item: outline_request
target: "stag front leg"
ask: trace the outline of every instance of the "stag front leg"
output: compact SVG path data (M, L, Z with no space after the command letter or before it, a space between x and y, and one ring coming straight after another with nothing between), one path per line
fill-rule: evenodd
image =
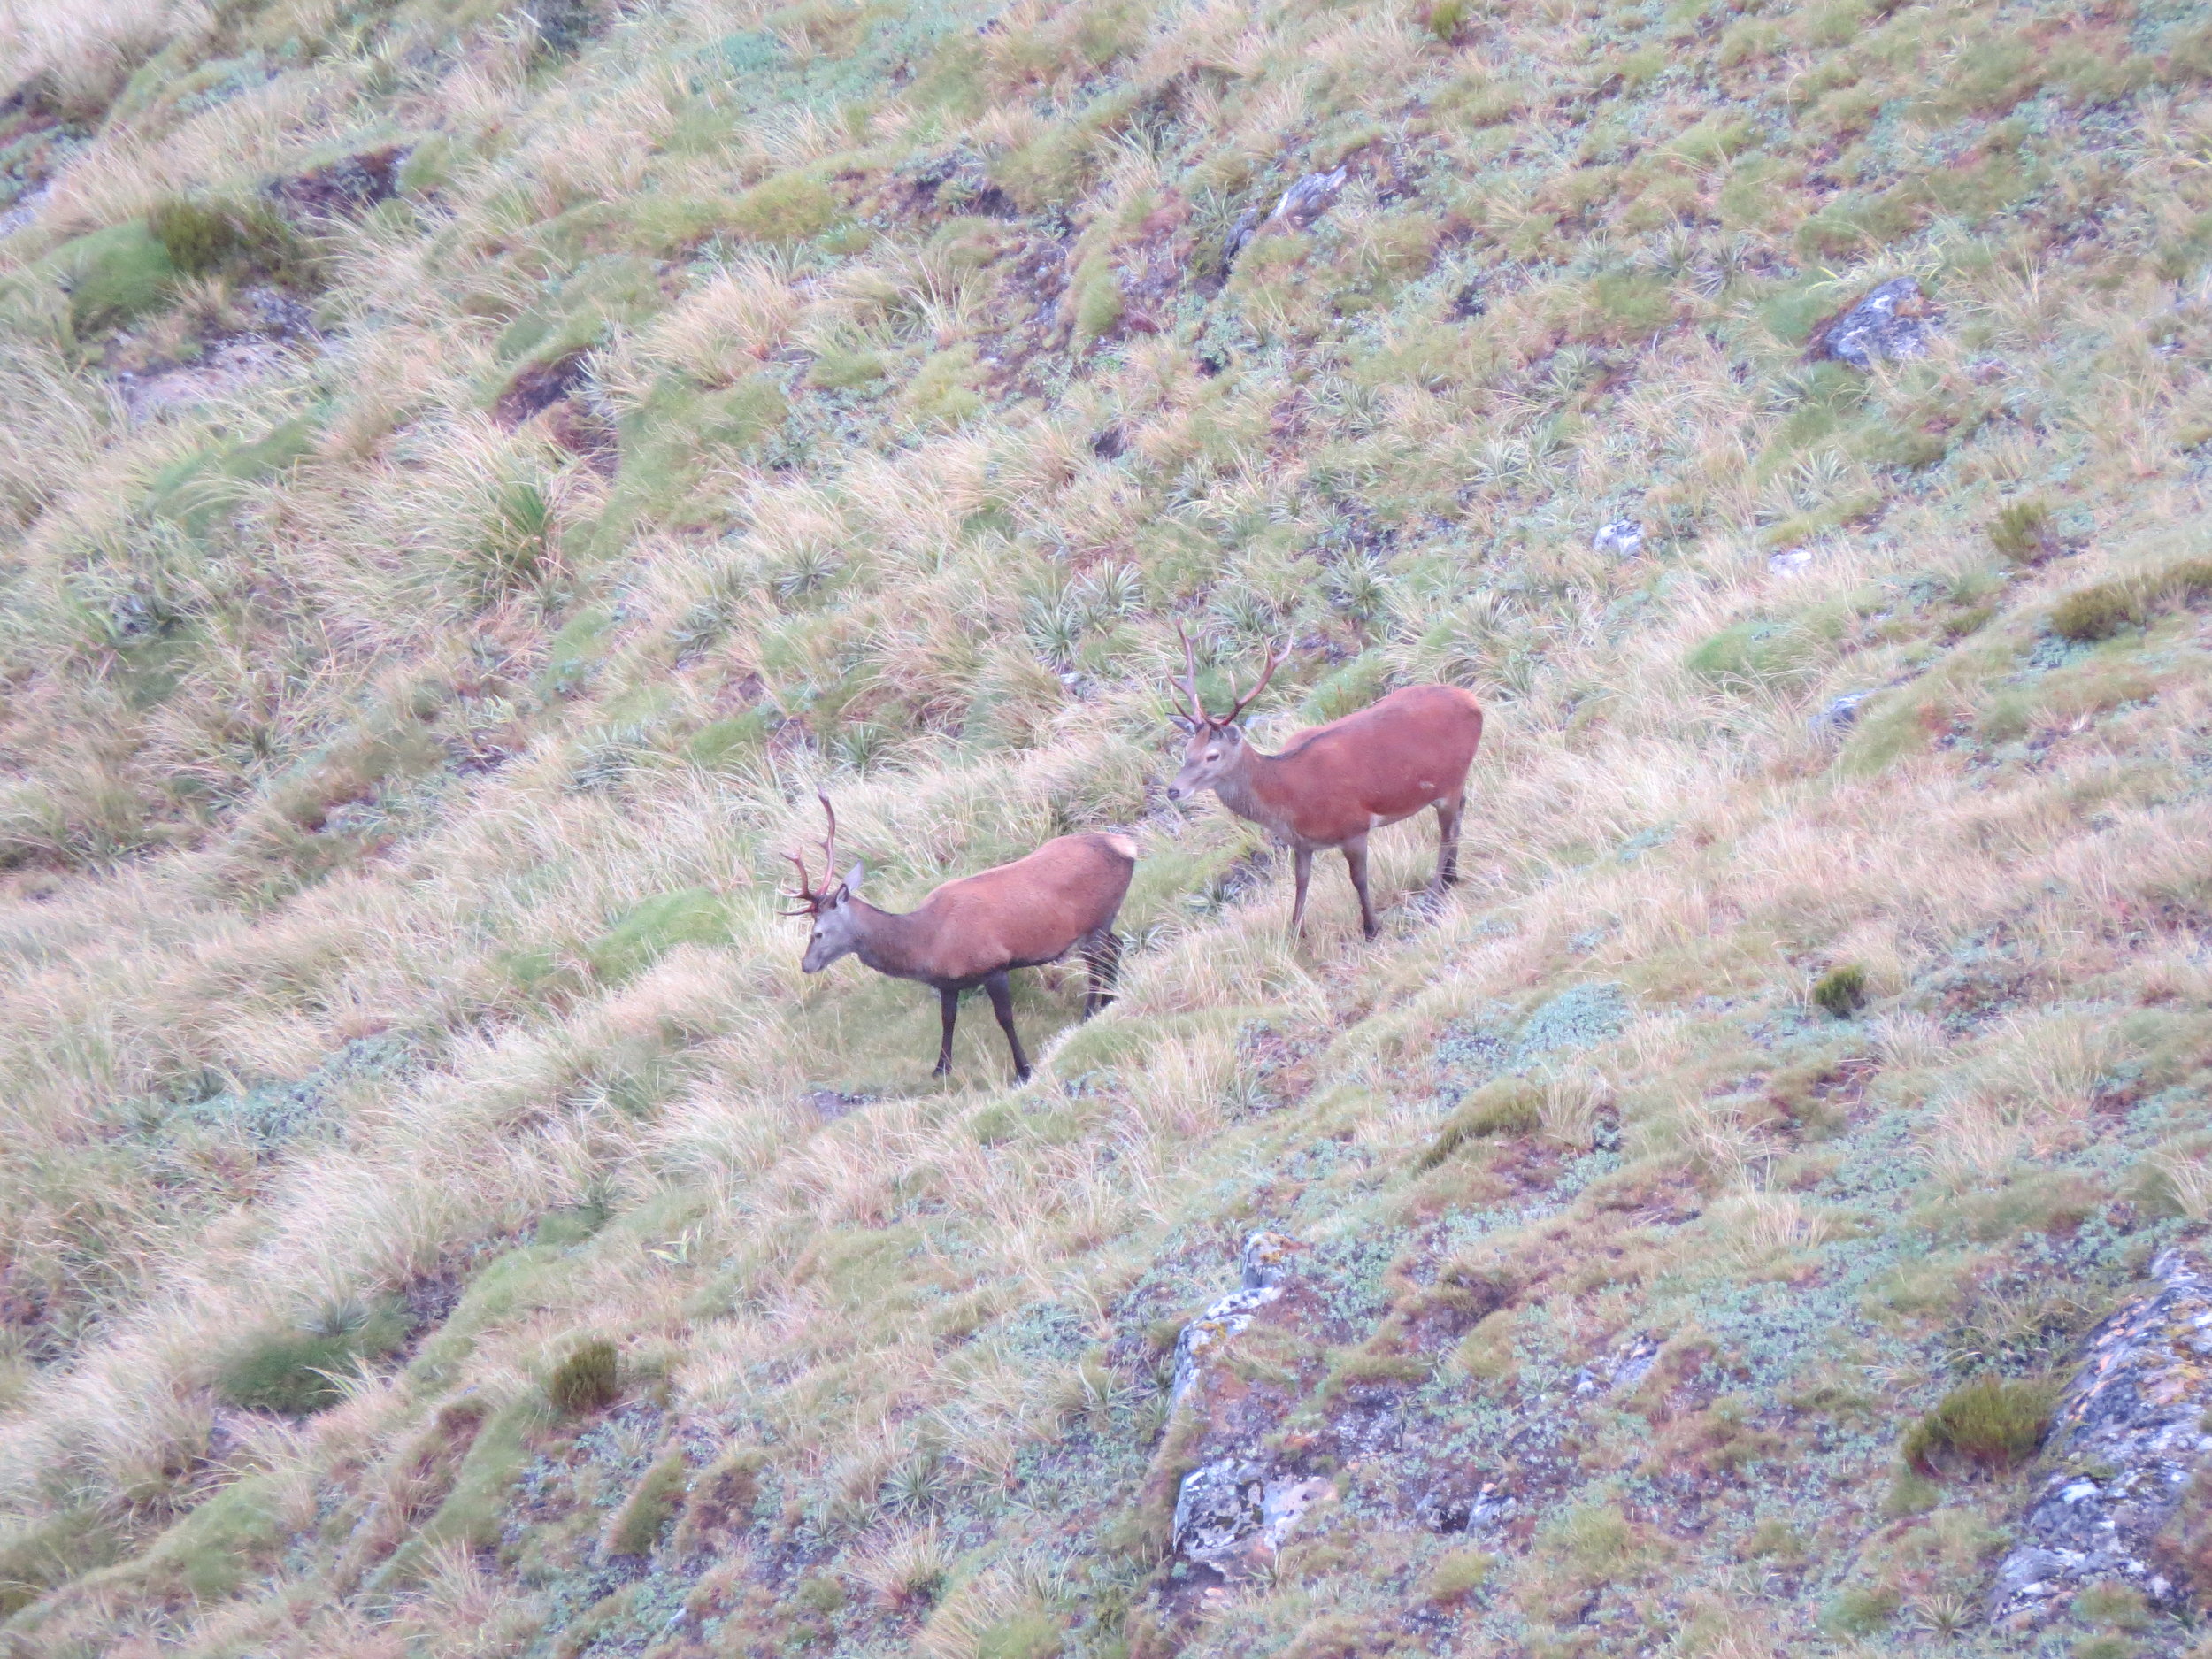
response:
M1313 854L1310 848L1300 847L1294 849L1294 895L1290 932L1294 941L1301 936L1303 912L1306 906Z
M1006 1036L1014 1063L1018 1082L1027 1080L1031 1074L1031 1068L1023 1048L1015 1026L1008 972L1002 969L987 977L984 983L996 1017Z
M1464 791L1436 804L1440 832L1439 860L1436 886L1439 892L1455 885L1457 879L1457 860Z
M958 1011L959 992L952 989L941 989L941 1001L942 1031L940 1053L933 1075L938 1077L949 1075L951 1066L954 1035Z
M1352 883L1357 895L1361 913L1363 936L1371 941L1377 937L1379 930L1370 895L1366 837L1363 834L1348 839L1341 846Z

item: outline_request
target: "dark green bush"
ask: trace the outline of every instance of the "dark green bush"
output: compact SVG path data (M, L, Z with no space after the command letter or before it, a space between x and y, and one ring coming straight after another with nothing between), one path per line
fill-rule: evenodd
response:
M581 1345L557 1363L547 1381L547 1394L555 1408L565 1414L578 1414L603 1409L618 1397L618 1356L614 1343L604 1339L595 1339Z
M2048 505L2039 499L2031 498L2011 503L2000 511L1988 527L1988 537L1995 550L2008 560L2026 564L2039 563L2056 550L2058 545Z
M1862 1010L1869 1000L1870 991L1865 969L1855 964L1841 964L1832 968L1816 981L1811 989L1813 1001L1837 1018L1849 1018Z
M1469 1142L1486 1138L1528 1134L1540 1125L1543 1096L1540 1088L1525 1078L1513 1077L1495 1079L1473 1092L1446 1124L1417 1165L1424 1170L1436 1167Z
M220 1362L215 1380L218 1391L231 1405L303 1417L333 1404L341 1397L341 1379L361 1362L383 1357L403 1346L409 1323L398 1303L348 1302L326 1309L302 1325L266 1328L241 1340Z
M178 272L188 276L204 275L220 267L242 248L242 237L231 215L224 210L186 199L171 197L157 204L149 215L149 227Z
M147 216L147 230L165 250L177 274L201 277L219 271L254 276L285 287L301 288L312 286L316 265L313 251L271 204L258 200L243 205L170 197L157 204Z
M1901 1448L1907 1463L1925 1475L1937 1475L1962 1467L2001 1474L2027 1463L2042 1445L2059 1391L2056 1384L2039 1379L2016 1379L1986 1374L1952 1391L1934 1409L1908 1431Z
M2091 642L2112 638L2126 626L2142 625L2146 618L2145 605L2135 583L2110 580L2081 589L2061 599L2050 613L2050 631L2060 637L2076 642Z

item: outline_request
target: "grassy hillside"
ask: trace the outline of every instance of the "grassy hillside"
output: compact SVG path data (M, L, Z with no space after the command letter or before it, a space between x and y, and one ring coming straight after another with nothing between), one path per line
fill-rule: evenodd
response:
M2170 0L2055 8L2004 0L1358 0L1306 5L690 0L6 0L0 6L0 1655L1264 1655L2190 1652L2195 1625L2123 1587L2092 1588L2046 1630L1990 1632L1981 1609L2078 1340L2212 1204L2212 17ZM1473 687L1489 709L1457 890L1431 903L1426 823L1377 836L1383 937L1364 945L1340 861L1324 856L1303 945L1286 938L1288 869L1221 808L1164 805L1179 621L1214 693L1294 642L1252 724L1263 742L1428 679ZM1018 1090L979 1002L934 1083L935 999L847 964L807 979L775 889L818 833L818 785L887 905L1079 826L1138 834L1122 1001L1079 1026L1079 983L1021 979L1037 1079ZM1303 1518L1221 1572L1172 1547L1180 1479L1224 1458L1299 1485ZM1276 1233L1285 1295L1172 1391L1179 1333L1228 1289L1251 1233ZM1857 367L1824 351L1838 315L1895 277L1925 296L1922 355ZM2212 1590L2204 1495L2174 1549Z

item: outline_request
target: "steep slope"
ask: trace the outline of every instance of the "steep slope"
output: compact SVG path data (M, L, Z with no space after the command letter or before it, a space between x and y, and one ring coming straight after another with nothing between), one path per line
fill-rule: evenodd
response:
M1263 1655L2190 1651L2212 1475L2187 1486L2142 1576L1987 1609L2001 1562L2052 1473L2116 1474L2038 1447L2086 1333L2177 1269L2212 1209L2212 27L2199 6L1935 4L1177 6L273 0L0 10L1 619L0 1654ZM1379 942L1325 857L1304 943L1286 938L1287 870L1225 811L1164 803L1179 622L1213 691L1294 642L1253 725L1263 743L1425 679L1471 686L1489 708L1457 890L1432 901L1426 825L1378 835ZM1082 826L1139 836L1122 1001L1080 1026L1075 983L1019 987L1039 1076L1018 1090L979 1011L937 1085L933 998L847 964L806 979L775 887L818 831L818 784L887 904Z

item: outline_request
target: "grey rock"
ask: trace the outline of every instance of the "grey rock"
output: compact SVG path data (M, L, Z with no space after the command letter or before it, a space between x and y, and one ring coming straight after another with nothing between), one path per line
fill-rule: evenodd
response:
M1341 165L1326 173L1311 173L1299 178L1286 189L1265 221L1270 227L1303 230L1317 220L1335 202L1349 175L1347 166Z
M1924 356L1934 331L1921 288L1915 279L1903 276L1878 285L1829 326L1815 343L1815 354L1865 371L1878 361L1902 361Z
M1224 242L1222 273L1225 277L1255 234L1305 230L1318 219L1334 203L1348 176L1348 168L1341 165L1327 173L1310 173L1297 179L1284 193L1263 221L1255 209L1248 209L1233 224Z
M1244 1458L1225 1457L1190 1471L1179 1487L1172 1526L1173 1547L1187 1558L1226 1570L1264 1551L1277 1550L1310 1509L1333 1490L1326 1478L1270 1474L1262 1465Z
M1255 1312L1282 1296L1289 1255L1299 1247L1283 1235L1262 1232L1248 1236L1240 1256L1240 1286L1217 1300L1185 1327L1177 1339L1171 1398L1179 1402L1194 1383L1208 1355L1249 1325Z
M2046 1453L2053 1465L2022 1521L2019 1540L1999 1565L1987 1604L1992 1624L2011 1630L2032 1629L2064 1610L2075 1593L2094 1580L2131 1584L2154 1607L2180 1612L2191 1604L2189 1587L2170 1578L2155 1557L2154 1542L2177 1509L2185 1486L2212 1449L2212 1437L2202 1427L2212 1395L2212 1283L2200 1262L2170 1250L2153 1265L2162 1288L2124 1307L2092 1333L2079 1370L2056 1410Z
M1624 518L1609 522L1601 526L1594 536L1592 546L1595 550L1624 558L1634 557L1641 550L1645 539L1643 526L1636 520Z
M1629 1338L1603 1360L1576 1371L1572 1383L1573 1393L1578 1396L1616 1392L1637 1386L1652 1370L1663 1342L1662 1338L1641 1333Z
M1414 1505L1415 1518L1431 1531L1440 1533L1484 1532L1498 1526L1511 1517L1518 1504L1514 1495L1496 1481L1484 1481L1471 1493L1440 1488L1424 1494Z
M1799 548L1783 550L1770 556L1768 562L1770 572L1777 574L1795 574L1809 567L1814 557L1809 549Z
M1875 694L1870 688L1843 694L1834 698L1818 713L1812 717L1809 724L1816 734L1830 734L1846 730L1856 722L1861 706Z

